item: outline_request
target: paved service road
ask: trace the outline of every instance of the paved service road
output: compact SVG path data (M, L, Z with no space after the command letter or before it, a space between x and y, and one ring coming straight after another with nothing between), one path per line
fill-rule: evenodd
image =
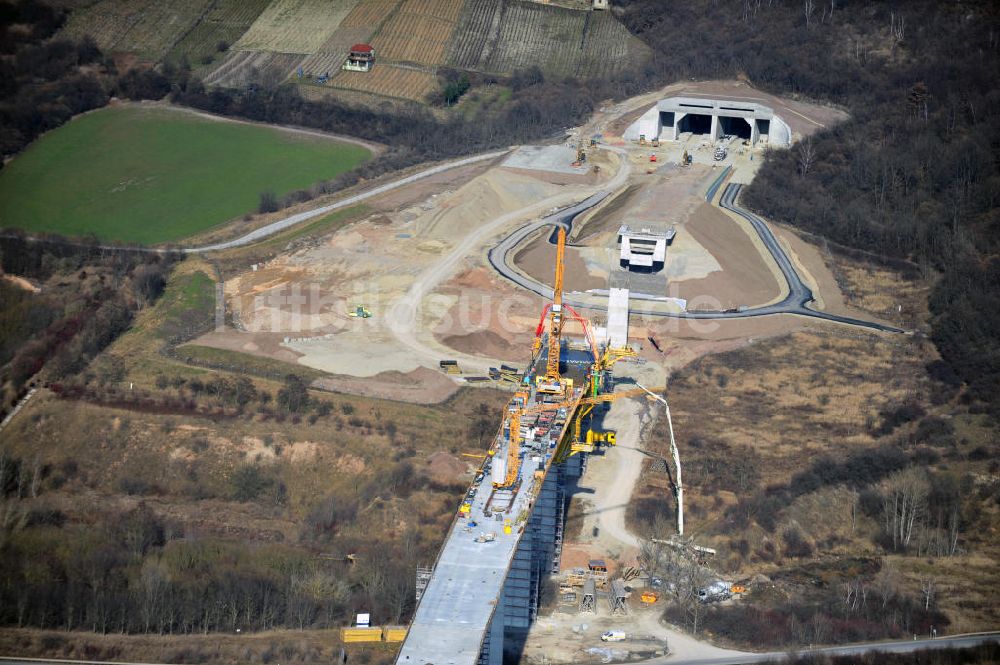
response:
M507 149L457 160L438 165L409 176L396 180L322 207L296 214L264 226L238 238L229 241L179 250L185 253L201 253L232 248L250 244L312 218L327 214L335 210L348 207L362 201L416 181L451 169L497 158L508 153Z
M766 223L759 217L737 205L735 201L742 185L728 184L720 200L720 206L744 218L753 226L777 264L788 286L788 293L784 299L777 303L735 311L707 311L672 313L642 307L641 302L659 300L654 296L630 293L630 312L652 316L695 319L734 319L784 314L791 314L820 319L887 332L905 332L899 328L865 320L841 316L812 309L809 305L814 299L812 291L801 279L790 260ZM506 237L489 252L488 259L493 268L506 278L524 288L546 298L552 298L552 288L514 269L510 263L517 246L538 229L552 225L570 226L576 216L596 205L610 194L606 191L601 191L576 205L524 226ZM572 306L604 311L607 307L564 295L563 301Z

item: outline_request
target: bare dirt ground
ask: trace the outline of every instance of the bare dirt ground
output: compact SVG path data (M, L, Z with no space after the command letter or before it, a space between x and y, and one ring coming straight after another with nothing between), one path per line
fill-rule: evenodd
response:
M419 367L406 373L395 371L382 372L370 377L360 377L345 375L333 375L316 380L312 383L313 387L334 392L401 401L419 404L437 404L452 396L460 389L460 385L443 374L425 367Z
M568 247L565 254L564 275L564 288L566 292L607 288L608 268L613 252L608 248ZM552 283L554 274L556 247L548 242L550 230L546 229L533 240L523 246L522 250L515 255L513 262L523 272L544 283Z
M519 331L531 329L529 309L537 309L533 299L510 299L518 294L502 292L491 276L478 284L446 274L452 264L458 274L472 275L488 245L499 215L499 230L588 196L591 184L556 184L543 170L540 177L526 171L475 166L438 176L380 198L372 204L373 214L310 245L280 255L225 281L226 299L237 328L210 334L198 340L199 344L291 361L336 375L318 385L333 390L356 390L364 394L421 402L419 386L427 381L428 399L450 395L437 371L439 360L457 358L466 372L483 373L499 360L518 360L525 351L513 341ZM407 344L400 344L400 312L416 279L431 269L436 274L430 292L420 295L418 319ZM348 313L361 303L374 314L370 319L351 318Z
M578 174L562 164L565 152L541 151L536 162L523 159L510 169L496 162L450 171L374 199L368 205L369 216L307 246L291 250L225 281L227 305L239 330L211 333L197 343L294 362L331 374L324 388L418 401L419 390L408 383L425 384L431 396L448 395L447 378L437 373L440 359L457 359L466 375L484 374L487 366L524 359L542 302L493 277L482 259L498 234L545 213L552 207L582 200L619 168L618 156L586 145L589 168ZM566 290L581 291L604 288L618 261L614 230L625 221L676 225L679 235L670 249L662 286L664 294L690 299L708 295L722 307L761 304L781 296L774 270L741 223L704 203L704 189L719 171L699 163L687 170L661 162L649 174L648 150L631 147L627 159L632 175L623 196L610 203L574 232L582 244L567 251ZM522 248L515 262L530 275L551 284L555 253L543 233ZM665 95L662 91L603 110L575 133L587 137L607 129L617 117ZM718 83L672 86L668 91L749 96L757 95L742 83ZM653 330L676 326L681 337L730 340L733 335L716 331L731 327L713 323L710 330L675 322L650 322ZM834 302L836 280L804 246L802 262L815 262L824 290ZM800 323L780 317L781 324L740 324L743 336L761 326L767 331L795 329ZM839 116L788 104L819 123ZM363 320L347 316L359 303L369 307L374 318ZM637 337L644 337L644 322L635 319Z
M720 257L720 268L710 272L700 279L693 278L677 280L677 297L692 300L700 296L709 296L718 299L724 308L734 307L740 305L762 305L777 299L781 294L779 283L769 266L770 261L764 258L747 229L737 224L721 210L702 202L680 230L681 234L675 242L684 243L685 238L690 237L711 257ZM681 252L668 252L672 259L667 269L672 272L679 261L672 260Z
M190 343L198 345L250 354L296 364L300 354L282 346L283 334L279 332L248 332L244 334L233 334L231 330L209 332L195 339Z
M737 657L741 652L723 649L695 639L683 632L659 621L659 616L662 612L662 602L648 606L642 605L634 593L628 602L629 612L627 616L611 616L606 600L597 600L598 611L594 614L577 612L575 608L562 606L550 614L539 617L533 627L524 651L523 662L530 664L594 663L613 662L603 659L609 656L620 662L629 659L629 654L646 659L655 655L657 650L667 648L671 656L682 662L686 659ZM600 636L605 630L625 630L627 638L624 642L610 644L600 641Z

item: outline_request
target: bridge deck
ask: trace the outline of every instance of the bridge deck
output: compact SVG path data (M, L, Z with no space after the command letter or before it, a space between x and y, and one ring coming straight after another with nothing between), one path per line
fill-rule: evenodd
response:
M455 521L439 556L435 569L421 600L397 660L399 664L475 665L520 538L522 523L513 527L511 534L503 534L503 522L484 517L486 505L493 490L490 475L486 473L478 485L470 518L479 524L470 530L466 518ZM543 481L534 479L534 472L545 463L526 456L522 465L522 482L511 509L504 517L514 520L530 506L534 485ZM482 533L496 532L496 541L488 543L478 543L474 540Z

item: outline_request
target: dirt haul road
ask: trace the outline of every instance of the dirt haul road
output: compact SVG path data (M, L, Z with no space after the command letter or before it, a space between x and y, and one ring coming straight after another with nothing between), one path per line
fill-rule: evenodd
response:
M444 171L463 166L498 158L508 153L507 149L444 163L346 198L328 205L293 215L264 226L238 238L229 241L191 248L186 248L180 251L195 254L228 249L248 245L303 222L339 209L344 208Z
M397 340L418 355L431 362L445 358L458 360L463 369L470 369L485 374L491 362L480 357L458 354L434 341L431 332L421 325L421 311L425 300L443 282L455 273L460 263L485 244L490 237L500 233L513 222L535 218L541 213L579 201L579 194L559 194L506 214L479 227L468 235L447 254L415 278L405 297L388 309L387 316L387 325ZM604 147L622 157L618 171L600 190L610 193L624 186L630 176L630 166L624 150L614 147Z

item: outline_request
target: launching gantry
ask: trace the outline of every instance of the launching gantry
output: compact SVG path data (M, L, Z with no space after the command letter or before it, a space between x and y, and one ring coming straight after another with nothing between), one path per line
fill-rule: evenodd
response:
M614 432L596 432L590 428L584 433L582 425L585 418L592 412L595 405L622 398L642 395L644 391L637 389L614 393L604 393L612 365L619 360L636 355L630 347L612 348L609 343L599 352L590 324L574 310L562 302L566 236L565 228L559 227L558 234L553 298L543 311L536 329L532 355L532 368L538 364L542 347L546 346L545 374L535 374L533 386L529 372L520 388L509 401L491 453L494 457L491 479L495 489L513 488L518 482L521 464L521 421L523 417L549 412L562 412L568 420L565 436L552 455L557 463L576 453L593 452L598 444L615 445ZM564 308L582 328L593 358L583 386L575 386L572 378L561 375L562 332L565 321ZM542 344L546 320L548 324L547 344Z

